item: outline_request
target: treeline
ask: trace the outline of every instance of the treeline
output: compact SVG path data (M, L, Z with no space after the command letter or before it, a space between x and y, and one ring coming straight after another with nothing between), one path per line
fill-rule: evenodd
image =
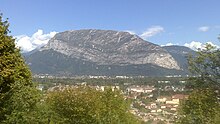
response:
M124 99L124 97L119 90L114 89L114 91L110 88L108 88L104 91L99 91L89 87L83 86L79 87L63 87L63 89L58 89L51 91L44 95L38 96L38 101L35 101L35 104L28 104L28 101L22 100L24 101L18 101L17 99L21 98L21 96L18 97L15 102L23 102L15 104L18 108L22 104L29 105L21 109L23 110L18 110L7 115L5 117L1 122L4 123L33 124L117 124L121 123L128 124L136 124L140 123L140 120L132 114L130 112L130 101Z
M127 86L134 85L149 85L154 86L157 88L163 87L168 85L173 86L183 86L187 85L188 79L185 77L154 77L136 78L118 79L119 78L101 79L103 78L98 79L86 78L79 79L69 78L35 78L37 77L33 78L33 82L35 82L44 86L44 90L48 90L47 89L56 85L62 84L63 85L75 85L85 83L88 85L95 86L113 86L118 85L123 91ZM157 81L169 81L167 82L161 83ZM186 81L184 83L180 82L182 81Z

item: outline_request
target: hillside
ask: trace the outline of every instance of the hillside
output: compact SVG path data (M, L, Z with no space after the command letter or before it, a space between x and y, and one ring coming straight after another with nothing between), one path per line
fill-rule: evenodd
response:
M167 49L163 48L158 45L145 41L136 35L133 35L127 32L123 32L107 30L93 30L81 30L67 31L56 34L49 42L47 45L37 51L26 57L27 62L30 66L33 73L36 74L66 75L133 75L156 76L180 74L185 74L185 70L181 68L175 58Z

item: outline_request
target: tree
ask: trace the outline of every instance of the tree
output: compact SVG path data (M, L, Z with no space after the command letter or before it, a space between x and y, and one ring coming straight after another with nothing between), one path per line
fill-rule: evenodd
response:
M215 47L210 44L206 44L206 48L198 51L196 56L189 56L189 69L192 73L193 74L198 76L199 77L190 78L191 82L190 81L192 88L209 88L220 89L220 50L215 48Z
M196 76L189 79L189 85L193 90L193 91L189 96L189 98L181 103L181 107L179 111L179 114L178 123L185 124L215 124L219 123L220 117L220 105L219 101L220 81L220 51L211 45L207 43L205 49L200 50L198 51L196 56L192 57L191 55L189 58L189 68L192 73Z
M101 114L101 118L103 123L110 124L120 124L118 123L132 124L139 123L137 119L129 112L130 108L130 102L124 99L124 97L121 93L121 91L115 88L114 91L109 87L105 88L105 91L101 92L101 102L103 106L103 108Z
M128 103L124 100L123 96L118 92L120 91L113 91L109 89L103 92L102 91L98 91L92 88L88 87L67 87L62 90L59 90L48 93L47 98L47 102L51 108L58 116L62 118L64 124L65 123L71 123L86 124L88 123L99 124L103 123L108 124L115 124L120 123L133 124L138 123L138 120L129 112L129 108Z
M15 39L11 36L8 35L9 31L8 26L9 28L9 24L7 20L3 22L2 14L0 14L0 123L21 123L30 120L29 115L29 114L34 107L35 103L39 100L37 92L37 90L31 80L31 73L27 66L26 65L22 57L18 48L16 48L15 43Z
M216 99L217 95L213 90L209 89L196 89L190 94L188 99L184 101L183 102L181 105L182 107L179 113L181 116L178 121L182 124L217 124L216 120L217 121L220 117L219 115L220 109L220 105L218 101L218 99Z

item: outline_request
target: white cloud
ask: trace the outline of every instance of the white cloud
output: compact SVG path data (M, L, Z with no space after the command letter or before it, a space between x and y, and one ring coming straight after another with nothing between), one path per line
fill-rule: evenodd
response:
M139 36L142 37L144 39L146 39L155 35L164 31L164 28L160 26L153 26L149 28Z
M25 53L26 52L28 52L40 47L46 45L50 39L51 38L58 32L51 32L48 34L43 34L43 30L39 30L30 37L26 35L15 36L16 40L15 42L17 47L18 47L22 50L21 51Z
M202 43L201 42L193 41L190 43L185 43L184 46L188 47L194 50L201 49L202 47Z
M205 44L209 44L217 48L219 48L219 46L214 44L211 42L202 43L197 41L193 41L190 43L185 43L184 46L188 47L194 50L203 49L205 49Z
M163 46L169 46L178 45L180 44L174 44L170 42L164 45L160 45Z
M203 27L199 27L198 30L202 32L206 32L211 28L208 26L201 26Z

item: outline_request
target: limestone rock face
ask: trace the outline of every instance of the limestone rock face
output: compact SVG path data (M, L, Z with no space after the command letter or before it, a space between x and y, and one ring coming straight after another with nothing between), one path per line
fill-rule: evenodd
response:
M86 30L79 30L67 31L58 33L51 39L47 45L40 49L40 51L52 50L65 55L71 58L74 58L95 63L98 65L115 65L120 66L133 65L137 65L150 64L169 69L173 69L180 70L178 64L169 52L165 49L155 44L146 41L142 39L136 35L131 34L127 32L123 32L108 30L95 30L90 29Z

